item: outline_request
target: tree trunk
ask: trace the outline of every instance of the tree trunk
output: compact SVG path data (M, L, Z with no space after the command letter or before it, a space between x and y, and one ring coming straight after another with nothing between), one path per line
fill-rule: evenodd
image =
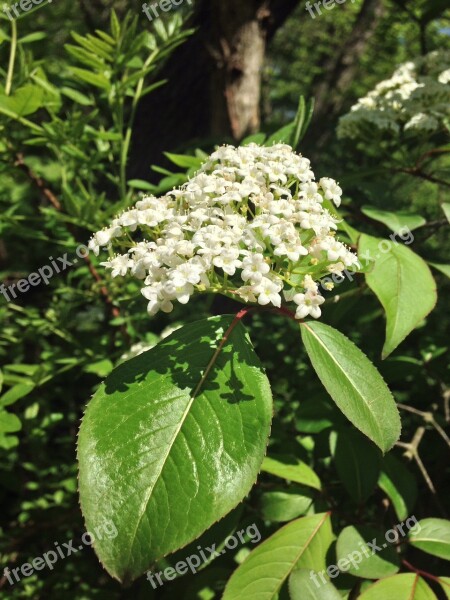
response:
M300 0L198 0L189 27L196 27L196 32L174 52L160 74L168 83L142 100L138 108L129 170L131 176L148 179L150 174L149 167L152 162L162 163L161 152L165 150L182 150L201 141L211 143L229 141L238 141L246 135L258 131L260 122L260 99L261 77L267 42L297 5Z

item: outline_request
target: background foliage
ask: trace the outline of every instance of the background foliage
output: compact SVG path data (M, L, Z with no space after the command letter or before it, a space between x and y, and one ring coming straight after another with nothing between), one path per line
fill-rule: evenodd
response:
M370 441L355 432L334 406L312 370L295 325L278 315L255 315L247 323L254 345L272 386L275 410L268 454L279 465L301 462L313 470L320 485L311 485L311 473L287 477L266 465L246 501L208 534L218 545L229 532L256 522L265 540L288 522L301 529L331 509L334 534L338 535L349 527L370 527L383 532L412 514L419 518L448 518L448 438L442 430L448 425L450 396L446 384L448 257L443 204L449 201L450 162L446 153L414 170L428 146L406 145L393 151L383 140L364 144L364 152L352 142L336 141L335 130L338 117L380 80L389 77L397 64L430 49L450 48L449 17L445 4L417 2L385 2L383 13L362 54L358 70L344 90L330 91L341 108L315 120L299 150L313 158L318 177L327 173L341 182L345 196L343 211L350 225L380 239L391 234L392 213L422 216L411 249L429 263L441 265L433 273L439 288L438 306L386 360L381 360L386 319L372 283L361 275L338 286L335 303L327 302L323 320L351 338L379 368L401 409L403 427L401 444L383 458ZM76 259L75 249L145 191L160 193L182 183L217 139L212 136L184 150L191 158L173 155L171 162L163 152L179 152L178 142L159 148L161 166L149 171L145 181L136 179L127 171L137 104L164 81L164 65L174 49L195 33L183 21L184 11L149 24L134 6L126 16L95 23L82 4L73 3L47 5L17 21L17 50L13 71L8 68L15 29L5 17L0 22L0 279L8 286L65 254ZM168 316L148 317L136 283L108 279L92 255L10 302L0 297L1 332L0 459L1 552L2 566L17 567L52 548L54 543L79 538L84 529L77 496L76 438L80 420L89 397L134 344L154 345L169 328L218 314L235 312L235 305L212 298L198 297ZM361 3L347 3L313 21L301 4L274 37L265 60L261 129L269 134L294 118L300 94L311 98L326 75L329 62L345 45ZM215 560L197 575L179 578L155 592L143 577L125 591L104 572L90 548L12 586L1 578L2 593L9 598L185 598L218 599L232 573L254 547L248 544ZM435 552L424 553L417 544L402 544L400 558L435 576L449 575L448 564ZM355 575L344 575L333 581L343 598L380 598L365 591L370 582ZM302 597L304 582L290 578L290 597ZM408 291L410 305L423 301L420 288ZM444 598L442 585L427 579L437 596ZM443 136L426 143L443 148L449 139ZM179 88L176 102L183 111L184 91ZM292 520L305 514L310 520L303 526ZM423 176L438 173L439 182Z

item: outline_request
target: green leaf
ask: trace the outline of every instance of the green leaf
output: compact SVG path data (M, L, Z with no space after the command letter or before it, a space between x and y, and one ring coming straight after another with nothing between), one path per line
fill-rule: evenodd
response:
M410 573L391 576L377 582L364 591L357 600L432 600L437 600L436 596L426 582L416 574Z
M104 61L100 59L92 52L74 45L70 44L65 44L65 48L69 55L70 55L76 59L82 64L95 70L102 70L106 69Z
M400 521L404 521L412 512L417 498L417 483L415 477L407 468L404 463L391 454L383 458L382 470L378 482L379 486L389 498Z
M319 576L315 572L312 576L311 572L305 569L300 569L293 571L289 578L289 595L291 600L342 600L342 597L336 588L326 579L324 584Z
M41 31L37 31L20 38L20 42L21 44L37 42L47 38L48 36L45 32Z
M433 309L437 300L436 285L428 266L421 258L404 245L393 243L366 235L361 235L359 242L359 254L375 260L375 265L372 271L365 275L368 285L378 298L385 310L387 322L386 327L386 339L382 353L383 358L387 357ZM388 252L383 251L383 242L389 245Z
M363 526L348 526L343 529L337 538L336 549L337 565L343 571L357 577L372 579L380 579L397 573L399 569L399 560L394 547L385 541L383 533L378 530L371 527ZM375 546L377 546L383 549L375 553L370 546L367 545L368 542L372 544L375 539ZM340 566L338 562L345 560L347 564Z
M175 567L179 561L185 561L186 558L194 554L198 555L198 546L205 548L214 547L216 551L220 554L221 550L225 549L225 553L230 550L224 547L229 538L235 534L238 528L245 505L241 504L213 525L198 538L194 541L161 560L157 563L157 567L153 565L153 571L157 571L162 570L167 567ZM205 554L200 565L197 569L197 573L202 571L218 557L214 554L209 556ZM252 536L262 539L257 527L251 527ZM245 530L243 527L240 533L245 535ZM163 581L169 581L163 577Z
M132 179L134 180L129 180L128 183L129 187L136 189L149 191L153 192L156 188L156 186L144 180L136 179Z
M450 203L442 203L441 206L448 221L450 224Z
M439 582L446 595L446 597L450 600L450 577L439 577Z
M24 397L30 393L35 387L35 383L21 383L14 386L5 393L0 399L0 407L5 407L14 403L18 400Z
M427 518L419 521L417 528L420 526L420 530L409 537L409 542L414 546L429 554L442 558L446 560L450 560L450 521L438 518Z
M249 136L248 136L241 141L241 145L249 145L250 143L254 143L260 145L264 145L264 143L266 139L266 134L262 133L256 133L258 134L253 134Z
M294 131L294 123L291 123L278 130L269 137L266 141L264 145L266 146L270 146L274 144L281 143L289 143L292 138Z
M440 264L429 262L428 263L428 264L445 275L449 278L450 278L450 264Z
M84 368L84 372L89 373L95 374L99 377L105 377L110 374L113 368L113 363L108 359L104 359L91 363Z
M103 75L96 74L84 69L79 68L71 67L71 70L76 78L95 86L102 89L108 90L110 86L109 80Z
M313 502L312 493L306 489L299 486L293 486L286 489L265 492L262 496L260 502L263 519L274 522L285 522L290 521L306 513Z
M34 113L43 105L44 91L41 87L31 84L26 84L16 90L14 94L10 96L0 95L0 110L3 108L8 111L13 113L21 117Z
M61 93L80 105L87 106L93 105L95 103L91 99L77 90L67 87L63 87L60 89Z
M261 470L281 478L308 486L320 490L321 486L320 480L312 469L305 463L295 457L280 455L271 455L271 457L266 457L262 463Z
M173 163L177 166L184 168L194 168L198 169L202 164L202 160L198 157L188 155L184 155L174 154L168 152L164 152L164 155Z
M22 426L21 422L17 416L0 409L0 447L7 450L17 445L18 443L18 438L15 436L7 435L21 430Z
M296 419L295 423L297 432L315 434L338 425L346 422L341 413L333 403L327 399L317 398L313 398L302 402L296 412Z
M116 13L114 9L111 11L110 22L111 32L114 39L117 40L119 39L121 31L120 23Z
M241 565L233 574L228 582L221 600L271 600L276 598L280 589L293 570L299 568L312 569L320 571L325 564L325 556L333 538L331 529L329 513L324 513L301 518L288 524L280 529L251 552Z
M114 522L118 531L117 538L96 541L96 552L110 574L121 581L130 582L144 572L156 560L192 541L241 502L255 482L266 448L272 414L272 400L269 384L241 322L224 338L233 317L223 315L187 325L165 338L158 346L118 366L100 387L89 404L80 429L78 447L80 500L87 528L91 530L105 520Z
M357 431L346 428L338 431L337 440L334 452L334 460L339 478L349 494L357 503L362 503L372 494L375 488L379 477L381 466L381 454L376 446L374 445Z
M73 31L71 31L71 35L76 42L83 48L95 56L96 55L102 58L108 62L111 62L113 55L113 50L111 45L91 35L84 37L80 35Z
M375 367L356 345L341 333L333 328L320 322L307 322L300 325L303 342L312 364L322 383L341 411L355 426L375 443L383 452L387 452L399 438L401 427L400 417L393 397L382 377Z
M413 214L403 211L395 211L397 212L386 211L370 206L363 206L360 211L370 218L384 224L395 233L406 229L412 231L426 224L426 220L420 215Z
M300 96L296 117L294 121L294 125L290 144L295 150L303 138L308 128L312 118L314 109L314 98L312 98L306 103L304 96Z

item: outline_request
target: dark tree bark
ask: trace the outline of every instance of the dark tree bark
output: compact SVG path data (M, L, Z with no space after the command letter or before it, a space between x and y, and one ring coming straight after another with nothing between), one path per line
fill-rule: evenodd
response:
M167 84L141 101L138 109L129 170L132 176L147 179L150 173L149 167L152 162L161 162L161 152L165 150L181 150L199 140L222 141L230 140L237 141L246 135L258 130L260 121L259 111L261 78L266 46L272 36L298 4L300 0L197 0L195 11L188 26L197 28L196 33L174 52L160 74L161 78L168 79Z

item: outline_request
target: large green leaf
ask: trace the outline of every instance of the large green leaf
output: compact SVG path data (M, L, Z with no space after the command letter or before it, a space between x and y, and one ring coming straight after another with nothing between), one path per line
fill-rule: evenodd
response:
M415 477L407 468L404 463L391 454L383 458L382 470L378 482L379 487L384 491L391 501L398 518L403 522L412 513L417 497L417 483Z
M321 484L320 480L313 470L305 463L295 457L280 455L272 455L264 459L261 470L284 479L305 485L320 490Z
M283 527L253 550L242 564L233 574L227 584L222 600L271 600L277 597L278 592L293 570L298 568L302 568L319 571L325 568L325 556L333 538L331 529L329 513L304 517L294 521Z
M344 335L328 325L316 321L301 324L301 334L308 354L314 368L324 386L339 408L350 421L385 452L393 446L399 437L401 428L400 418L394 399L386 384L377 370L367 357Z
M88 531L93 531L106 520L114 522L118 531L117 538L97 540L94 545L97 554L111 575L124 582L132 581L146 570L154 561L192 541L240 502L254 484L264 456L272 418L272 400L269 384L241 322L224 338L233 317L223 315L188 325L178 330L154 348L118 366L100 387L89 404L80 429L78 449L80 500Z
M386 339L382 353L383 358L387 357L433 309L437 300L436 285L428 266L419 256L403 245L365 235L361 235L359 242L359 254L361 258L375 260L374 269L365 275L368 285L378 298L386 312Z
M437 600L436 596L426 582L422 578L415 574L411 573L407 573L385 578L372 585L359 596L357 600Z
M292 600L342 600L342 597L336 588L326 579L324 584L317 575L305 569L298 569L292 573L289 579L289 595Z
M420 215L412 214L402 211L390 212L392 211L386 211L370 206L363 206L361 209L362 213L374 220L381 222L394 232L398 232L406 228L411 231L420 227L426 224L426 220Z
M376 529L366 526L348 526L343 529L339 535L336 545L336 551L337 561L346 561L346 565L342 565L346 572L358 577L372 579L380 579L397 573L399 569L399 561L397 555L393 546L386 542L383 534ZM368 543L374 544L382 550L380 552L373 546L369 546Z
M450 560L450 521L438 518L427 518L419 521L420 530L409 537L409 542L416 547L429 554L442 558L446 560Z
M381 454L379 449L357 431L347 428L338 430L336 444L334 450L334 459L339 479L343 484L349 494L358 504L364 502L374 491L377 483L381 468Z

